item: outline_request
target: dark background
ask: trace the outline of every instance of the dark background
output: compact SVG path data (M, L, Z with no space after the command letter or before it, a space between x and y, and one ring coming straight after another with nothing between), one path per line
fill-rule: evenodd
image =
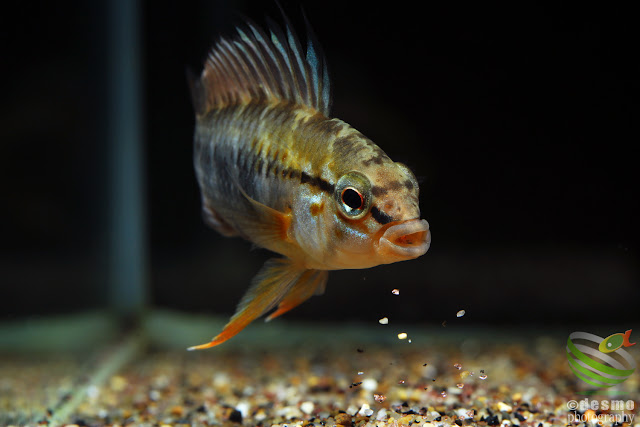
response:
M432 248L420 259L372 269L331 273L325 296L312 298L286 317L318 321L374 321L385 315L407 321L439 324L443 321L493 324L637 321L638 287L638 118L639 72L637 60L638 32L636 14L617 6L515 3L498 6L454 4L325 1L302 3L328 58L334 93L333 113L373 139L395 160L409 164L421 180L421 209L433 232ZM3 320L106 307L107 292L108 188L106 97L107 72L105 2L27 2L2 15L2 70L0 106L0 282ZM242 14L262 24L266 15L280 19L274 1L141 2L145 181L149 257L148 304L192 313L231 314L250 280L270 254L237 239L225 239L203 225L191 157L194 120L185 77L186 66L198 71L217 35L230 33ZM300 34L305 34L298 2L281 2ZM454 315L461 308L468 313L460 320Z

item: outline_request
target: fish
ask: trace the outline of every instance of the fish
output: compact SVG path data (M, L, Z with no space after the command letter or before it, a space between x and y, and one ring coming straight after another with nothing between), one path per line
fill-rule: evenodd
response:
M636 343L630 343L630 335L633 329L629 329L623 333L616 333L609 336L602 340L599 345L599 351L603 353L609 353L614 352L622 347L628 347L638 344Z
M211 50L199 76L191 75L190 86L195 113L194 150L194 168L201 195L203 220L223 236L244 238L257 246L282 255L267 261L254 278L231 318L221 332L205 344L193 346L187 350L200 350L216 346L235 336L255 319L274 309L265 319L269 321L289 311L314 295L323 294L330 270L362 269L416 258L426 253L431 243L430 223L420 217L418 180L405 164L392 161L378 145L341 119L331 117L332 92L326 59L306 17L306 45L304 49L285 13L283 26L268 18L265 29L248 20L236 27L233 35L220 37Z

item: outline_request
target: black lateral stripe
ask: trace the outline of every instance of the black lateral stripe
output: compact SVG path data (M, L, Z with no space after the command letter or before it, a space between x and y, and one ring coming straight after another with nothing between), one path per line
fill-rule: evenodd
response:
M319 177L312 177L308 174L304 172L300 172L300 180L302 184L308 183L313 186L315 186L328 193L333 194L335 186L327 181Z
M377 208L376 206L372 206L371 211L371 213L374 219L375 220L379 223L383 225L393 221L392 217L391 217L382 211Z

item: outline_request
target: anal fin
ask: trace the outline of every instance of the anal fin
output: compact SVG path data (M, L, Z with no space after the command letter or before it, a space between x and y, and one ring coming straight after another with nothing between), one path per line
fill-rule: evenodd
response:
M289 294L290 289L298 287L298 281L304 277L309 277L305 268L287 258L268 260L252 281L251 286L241 300L234 314L221 333L215 337L208 343L188 348L188 350L206 349L220 344L234 336L254 320L275 306L284 297Z

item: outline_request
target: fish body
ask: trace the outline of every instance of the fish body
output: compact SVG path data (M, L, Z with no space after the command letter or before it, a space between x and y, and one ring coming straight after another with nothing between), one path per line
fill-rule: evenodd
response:
M202 349L220 344L235 335L253 320L277 306L267 320L279 316L325 288L329 270L365 268L415 258L425 253L430 245L429 224L421 219L418 203L418 184L412 172L404 165L394 162L373 142L348 124L330 116L331 93L326 65L314 37L310 35L305 53L288 23L285 32L272 22L267 33L251 23L239 29L235 37L221 39L212 50L200 77L191 82L196 115L194 146L194 165L202 197L203 215L209 225L225 236L238 236L284 256L268 261L255 278L230 321L211 342L189 349Z

